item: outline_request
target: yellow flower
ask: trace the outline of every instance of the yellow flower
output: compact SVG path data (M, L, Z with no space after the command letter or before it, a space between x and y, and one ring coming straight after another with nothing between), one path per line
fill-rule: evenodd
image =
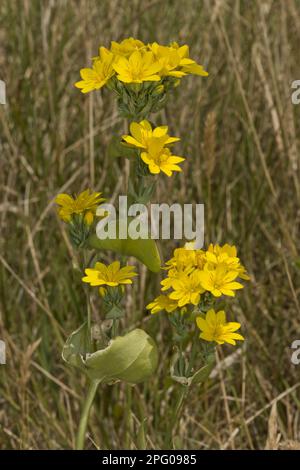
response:
M175 248L172 258L166 262L166 269L170 269L183 270L187 268L195 267L197 263L196 260L196 251L194 250L186 249L185 247Z
M181 58L180 63L181 68L179 69L185 74L183 75L189 74L193 74L201 76L207 76L209 75L207 71L203 68L203 66L199 64L194 60L189 57L189 49L188 45L180 46L175 42L170 45L173 48L177 51Z
M113 66L114 55L104 47L100 47L100 56L94 59L93 63L92 68L84 68L80 70L80 73L82 80L75 83L76 87L81 89L82 93L87 93L93 90L97 90L104 86L107 82L115 73Z
M223 344L226 342L230 344L235 345L237 340L244 340L243 336L235 332L241 327L240 323L236 322L226 322L226 317L224 311L220 311L216 312L212 309L206 313L205 319L201 317L197 317L196 320L197 325L201 331L199 337L207 341L213 341L219 344Z
M182 273L189 274L197 267L197 260L198 254L196 250L192 250L181 247L174 250L173 257L169 260L166 263L165 269L168 271L168 277L161 281L162 291L167 290L172 287L174 280L180 278Z
M174 49L177 50L178 54L180 55L181 59L185 58L189 58L189 46L187 45L179 46L179 45L176 41L170 43L169 47Z
M205 253L203 250L194 248L194 242L188 242L183 247L175 249L174 253L172 258L166 262L166 269L170 269L170 268L174 267L179 270L187 268L191 268L203 269L206 261Z
M199 272L194 270L189 276L187 273L181 273L178 278L173 280L172 286L174 291L169 294L170 299L177 300L179 308L185 306L183 305L190 304L197 305L200 300L200 294L204 292L204 290L200 281Z
M117 73L117 79L125 83L141 83L147 81L160 81L160 76L156 73L161 69L161 65L157 62L154 61L153 53L149 52L142 54L137 50L130 55L128 59L124 57L119 57L116 63L113 64L114 69Z
M161 69L158 73L162 76L171 76L175 77L179 79L188 74L193 74L201 76L208 76L208 72L206 72L202 65L199 64L194 60L189 57L189 49L187 45L181 46L180 47L177 43L173 43L169 46L163 46L156 43L152 43L149 47L153 53L155 58L161 65Z
M123 135L122 137L125 142L131 146L145 150L141 154L142 159L148 166L151 173L156 174L162 171L169 176L171 176L173 171L181 171L181 168L176 164L183 161L184 158L172 155L170 150L165 146L173 143L181 139L175 137L171 137L167 134L168 130L168 126L160 126L153 129L151 125L146 119L140 122L132 122L130 126L131 135Z
M168 126L160 126L152 129L151 123L146 120L138 122L132 122L130 125L130 131L131 135L123 135L122 138L126 143L132 146L143 149L147 149L149 142L152 137L165 137L164 145L168 145L173 143L179 141L180 139L176 137L171 137L167 134L168 130Z
M172 76L177 78L181 78L187 74L183 71L177 69L180 65L181 59L180 55L176 49L171 47L159 45L159 44L155 42L149 46L151 51L152 51L154 56L157 61L161 66L161 70L159 71L159 75L164 76Z
M181 61L181 66L182 64L181 70L186 74L192 74L201 76L205 76L204 77L209 75L207 71L204 69L202 65L198 64L190 59L186 59Z
M101 193L99 192L90 193L90 190L88 189L79 194L76 198L64 193L57 195L55 202L60 206L58 209L58 214L61 219L66 222L71 222L72 216L76 214L85 216L84 217L85 222L89 225L93 222L97 207L98 207L101 202L105 201L105 199L101 197Z
M117 56L129 57L134 51L145 48L145 44L141 41L137 39L131 37L123 40L119 43L114 41L111 42L111 52L115 54Z
M93 223L94 219L94 213L91 211L87 211L84 216L84 220L85 224L89 226Z
M239 283L234 281L238 276L237 271L230 271L223 266L217 266L215 270L210 270L206 268L203 271L199 271L199 277L202 287L206 290L212 293L214 297L219 297L223 294L229 296L235 296L235 290L245 287Z
M208 263L207 266L213 269L218 265L222 265L228 268L229 270L237 272L239 277L245 280L249 280L250 278L247 273L245 268L241 264L239 259L237 256L237 251L236 247L226 244L222 246L210 244L208 249L206 252L206 259Z
M116 261L111 264L107 266L101 262L97 262L94 267L94 269L85 269L86 276L82 278L82 281L88 283L92 286L105 286L116 287L120 285L128 284L132 284L131 278L137 275L134 271L134 266L127 266L120 268L120 261Z
M170 313L174 311L178 306L177 301L171 299L166 295L160 295L145 307L149 310L151 310L151 314L154 314L164 310L168 313Z
M176 267L169 269L167 278L166 278L161 281L162 291L165 291L173 287L173 285L174 281L180 279L183 274L185 275L189 275L194 269L192 266L188 266L190 267L182 268Z
M225 244L222 246L215 244L215 245L211 243L209 246L207 251L215 254L218 255L225 253L230 257L233 258L237 257L237 248L233 245Z
M173 171L182 172L181 168L177 164L185 160L185 158L177 156L172 154L169 148L164 147L165 143L165 137L164 136L160 137L152 137L149 141L147 151L141 153L141 157L144 162L148 165L150 173L155 174L159 174L162 170L167 176L171 176Z

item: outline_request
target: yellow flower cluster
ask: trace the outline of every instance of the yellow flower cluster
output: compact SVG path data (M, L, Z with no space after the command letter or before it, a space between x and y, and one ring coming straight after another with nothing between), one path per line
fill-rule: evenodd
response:
M123 40L119 43L112 40L110 49L103 47L99 47L99 55L93 59L93 63L92 68L87 68L81 69L80 74L82 79L74 84L84 93L99 89L108 83L114 75L118 81L127 84L140 84L144 82L159 82L165 77L172 77L178 80L189 74L194 74L202 76L207 76L208 74L201 65L189 57L189 49L187 45L180 46L175 42L166 47L155 42L151 44L145 44L141 41L131 37Z
M172 154L169 146L180 139L176 137L170 137L168 134L168 126L160 126L153 129L151 125L146 119L140 122L132 122L130 125L130 131L131 135L123 135L122 137L123 141L130 146L141 150L140 156L143 161L148 167L150 173L155 174L162 172L171 177L173 171L179 172L183 170L177 165L186 159L182 157Z
M226 244L222 246L210 244L207 250L194 249L192 244L188 243L182 248L175 249L173 256L166 264L167 276L161 283L163 293L146 306L153 314L163 310L169 313L179 310L184 313L189 305L198 306L203 298L208 295L217 298L223 296L234 296L236 290L244 287L237 279L249 280L249 276L237 256L236 247ZM221 336L228 333L232 334L237 324L226 324L224 311L215 316L211 313L204 318L199 317L197 324L202 331L200 337L208 341L213 341L224 342Z

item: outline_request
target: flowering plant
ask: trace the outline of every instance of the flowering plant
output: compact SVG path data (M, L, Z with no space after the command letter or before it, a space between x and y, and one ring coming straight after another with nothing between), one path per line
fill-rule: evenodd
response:
M244 286L239 282L249 278L237 255L236 247L228 245L210 245L206 251L197 248L191 243L175 250L173 256L163 267L155 241L151 239L133 239L128 232L125 237L117 235L115 239L99 239L96 234L96 224L100 216L97 209L105 200L100 192L86 190L78 195L59 194L56 198L59 217L67 224L70 240L78 250L87 299L87 312L84 323L69 336L63 349L62 358L70 365L84 372L90 381L90 387L83 408L76 441L76 449L83 449L89 412L99 384L121 381L134 384L147 380L155 371L158 361L158 353L156 343L146 332L139 328L124 330L124 308L123 304L126 286L130 288L137 275L135 266L127 264L126 257L134 257L153 272L159 272L161 268L168 274L161 282L161 294L146 306L154 314L165 310L175 331L174 356L171 363L171 378L183 387L170 429L170 441L176 425L183 400L189 387L207 379L213 366L215 345L226 343L233 344L244 339L238 332L240 324L236 322L227 322L224 310L216 308L216 301L222 296L234 296L236 291ZM146 44L134 38L128 38L119 43L112 41L110 48L100 47L98 56L93 58L91 67L80 70L81 80L74 84L84 94L104 87L116 94L120 116L130 120L127 133L123 134L116 144L116 154L129 159L128 195L133 202L149 202L154 191L157 178L165 175L170 178L174 173L183 171L181 165L185 157L173 153L173 147L180 139L169 134L168 125L156 126L150 120L150 114L159 111L165 105L168 94L189 74L208 76L203 67L190 57L188 46L175 43L166 46L156 43ZM90 287L98 290L102 308L102 324L97 335L94 328L90 301ZM118 255L120 259L108 264L103 263L101 255L105 249ZM191 348L190 359L186 359ZM198 328L195 335L194 326Z

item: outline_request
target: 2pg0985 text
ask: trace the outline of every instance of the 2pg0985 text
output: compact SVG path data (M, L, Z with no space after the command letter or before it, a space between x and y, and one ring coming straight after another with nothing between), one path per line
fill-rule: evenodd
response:
M148 454L147 457L146 464L154 465L157 464L164 464L168 465L169 464L173 465L180 464L188 465L195 464L197 463L196 456L197 455L189 454L184 454L180 455L170 454L161 455L157 454Z

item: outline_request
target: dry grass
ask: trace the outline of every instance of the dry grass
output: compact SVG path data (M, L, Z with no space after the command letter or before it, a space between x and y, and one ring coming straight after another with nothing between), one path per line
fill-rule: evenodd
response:
M122 125L110 95L104 92L83 96L72 85L78 78L78 70L96 53L98 45L133 35L145 41L168 42L173 39L190 44L193 56L203 61L210 73L209 79L188 78L176 91L164 112L156 117L157 122L168 122L173 134L182 136L181 153L188 155L184 173L160 183L157 196L161 201L206 202L206 241L232 242L239 246L241 259L252 275L252 282L229 305L241 322L247 340L244 349L237 351L226 347L219 351L219 362L226 356L230 358L204 387L192 389L180 426L176 445L185 448L297 448L299 439L299 369L290 362L292 340L299 338L299 224L300 220L299 129L300 108L291 104L291 82L299 77L300 6L298 1L188 0L145 1L2 0L0 7L0 55L1 77L7 82L8 104L0 107L1 151L1 266L0 277L1 301L0 338L5 340L8 348L7 366L0 366L1 448L72 448L81 402L86 392L86 380L63 365L60 354L65 336L80 324L85 314L85 301L74 253L53 209L53 197L60 191L78 191L89 186L115 196L124 186L124 167L121 161L109 161L106 149L112 135L121 133ZM164 448L166 428L176 395L176 389L167 376L169 355L169 327L163 316L150 319L143 307L157 291L158 279L141 269L143 283L135 287L127 314L155 337L159 345L161 357L158 373L147 383L131 389L122 385L103 387L97 398L89 428L89 448L136 448L138 427L143 411L147 416L148 448ZM101 317L96 296L93 300L95 321ZM164 256L169 256L173 243L162 246Z

